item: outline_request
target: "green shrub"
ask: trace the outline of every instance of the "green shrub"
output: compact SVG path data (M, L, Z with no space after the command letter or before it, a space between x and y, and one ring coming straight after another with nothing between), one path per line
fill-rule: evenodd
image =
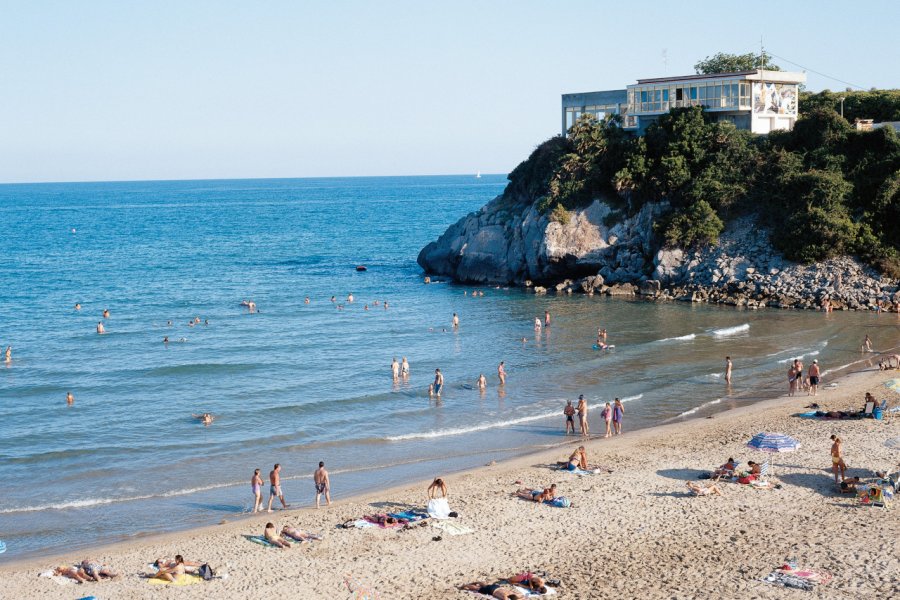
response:
M550 214L549 217L551 221L557 222L563 225L567 225L571 219L571 213L564 206L560 204L556 204Z
M699 200L692 204L686 211L675 213L665 226L664 237L666 245L684 247L698 247L717 244L719 236L725 225L707 201Z

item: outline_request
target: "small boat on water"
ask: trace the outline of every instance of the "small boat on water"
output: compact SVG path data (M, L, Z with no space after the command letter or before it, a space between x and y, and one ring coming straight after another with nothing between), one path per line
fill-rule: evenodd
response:
M475 177L480 179L481 178L481 174L478 170Z
M367 267L364 265L357 265L356 267L356 271L361 272L367 271Z

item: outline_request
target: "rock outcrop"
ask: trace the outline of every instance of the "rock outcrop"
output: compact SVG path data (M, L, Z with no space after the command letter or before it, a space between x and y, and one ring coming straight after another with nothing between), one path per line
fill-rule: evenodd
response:
M666 203L649 203L631 217L620 216L605 200L596 200L584 209L570 211L561 221L540 213L534 205L518 204L500 196L478 211L459 220L436 241L427 245L420 253L417 261L427 273L448 276L459 282L526 285L536 293L566 293L579 292L698 302L712 302L746 307L819 308L827 301L836 309L900 309L900 292L896 283L851 257L841 257L810 265L789 262L769 243L769 234L749 216L730 222L716 246L690 251L660 248L653 232L653 222L669 208Z

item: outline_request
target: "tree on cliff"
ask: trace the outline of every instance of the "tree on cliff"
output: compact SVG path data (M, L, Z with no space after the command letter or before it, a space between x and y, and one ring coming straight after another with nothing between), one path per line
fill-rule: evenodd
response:
M760 54L749 53L740 55L720 52L697 62L694 67L697 74L710 74L751 71L761 68L768 70L777 71L782 70L779 66L771 62L771 56L764 52Z

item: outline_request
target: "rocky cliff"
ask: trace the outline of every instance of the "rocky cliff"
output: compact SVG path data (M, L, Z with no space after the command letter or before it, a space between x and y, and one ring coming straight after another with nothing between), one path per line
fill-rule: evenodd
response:
M635 216L623 217L603 199L555 219L538 211L536 206L513 202L500 196L478 211L462 218L420 252L418 262L427 274L446 276L460 282L526 285L538 293L547 291L639 295L698 302L713 302L756 308L764 306L818 308L827 300L837 309L895 309L900 307L900 294L896 281L884 277L849 256L810 265L793 264L772 248L768 233L749 216L730 223L715 246L691 251L660 248L653 231L653 222L668 209L666 203L648 203Z

